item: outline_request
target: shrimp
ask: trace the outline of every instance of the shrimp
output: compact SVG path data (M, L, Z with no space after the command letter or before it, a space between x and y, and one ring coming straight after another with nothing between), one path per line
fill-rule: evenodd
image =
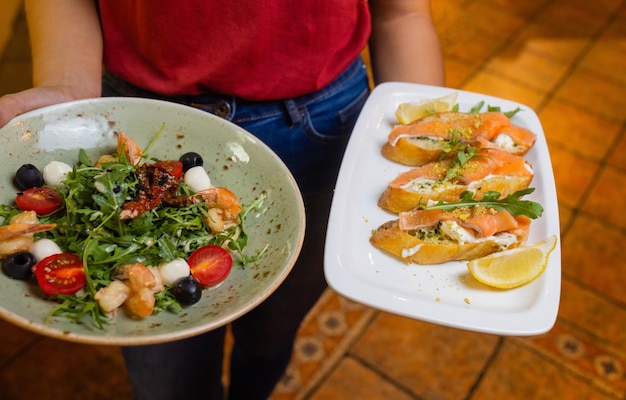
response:
M138 146L134 140L127 136L121 131L117 131L116 134L118 144L117 145L117 151L119 155L123 150L132 165L138 164L142 157L142 149Z
M144 318L150 316L153 312L156 299L155 300L154 293L148 288L143 288L138 291L132 293L124 303L127 310L135 317L140 318Z
M161 292L164 288L162 282L155 268L149 267L139 263L122 266L118 271L116 278L121 280L120 282L128 288L128 292L127 297L121 301L128 312L133 316L139 318L145 318L153 313L155 301L154 293ZM110 293L105 292L101 296L102 300L106 306L115 304L114 294L120 294L119 300L125 291L120 288L112 288ZM111 286L114 280L105 290ZM120 303L114 309L122 305ZM111 299L106 296L110 295ZM104 308L100 302L100 306ZM110 303L106 302L110 300Z
M35 211L24 211L11 218L8 225L0 226L0 259L12 254L21 251L27 250L34 241L33 237L34 233L46 231L56 228L56 224L39 224Z
M228 224L235 224L239 222L239 214L242 210L242 206L234 193L226 188L218 187L213 187L200 191L194 195L194 201L198 202L203 201L207 203L208 209L208 216L205 218L212 232L221 232Z
M101 308L107 313L115 310L121 306L128 298L131 293L130 287L120 280L114 280L107 286L98 290L93 298L97 300Z

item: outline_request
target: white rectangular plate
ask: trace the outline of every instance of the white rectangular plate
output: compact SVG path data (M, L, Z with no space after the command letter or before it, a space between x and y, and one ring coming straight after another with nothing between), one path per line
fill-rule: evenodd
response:
M329 285L340 294L353 300L384 311L440 325L492 334L528 336L547 332L554 324L558 311L561 281L561 261L558 206L551 162L543 129L535 112L525 105L486 95L445 88L403 83L386 83L375 88L364 107L354 128L339 174L329 222L325 253L325 274ZM544 273L534 281L518 288L507 290L494 289L478 282L471 277L464 262L453 262L437 265L408 264L372 246L369 241L372 231L384 223L398 217L376 206L378 198L392 179L409 168L391 161L382 156L381 149L394 125L398 123L394 113L400 103L441 97L454 92L458 93L459 111L468 111L483 100L486 106L499 106L503 112L522 108L512 119L513 123L528 128L538 135L536 144L525 157L534 166L535 176L530 186L537 190L526 198L539 202L544 208L544 215L532 222L528 243L532 244L554 234L559 238Z

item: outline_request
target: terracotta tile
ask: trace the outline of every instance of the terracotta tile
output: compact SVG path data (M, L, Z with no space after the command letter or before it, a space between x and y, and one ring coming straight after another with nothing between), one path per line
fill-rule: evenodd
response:
M476 2L488 8L497 9L523 19L526 20L530 18L544 5L545 1L543 0L529 0L525 1L507 0L481 0Z
M490 367L482 378L472 396L472 400L487 400L506 399L510 400L535 399L557 399L580 400L595 399L599 400L612 398L596 389L575 374L555 363L549 358L527 348L514 340L507 339L500 348Z
M498 337L453 329L426 323L381 312L353 348L352 353L369 365L375 366L392 379L413 392L420 398L459 399L463 398L480 374L498 342Z
M487 63L487 68L495 73L502 75L524 84L542 91L548 92L552 90L559 80L567 73L569 66L567 63L541 54L512 46L496 56Z
M550 153L559 203L572 208L576 208L582 199L586 189L591 183L598 169L598 165L591 161L582 158L556 146L550 146Z
M622 0L600 0L592 2L585 0L554 0L550 2L554 8L564 7L563 5L578 9L594 17L600 17L605 18L615 13L619 13L620 9L624 7Z
M594 73L582 68L577 68L564 83L562 87L556 92L556 97L561 100L573 103L605 118L620 121L626 120L626 96L623 95L626 91L626 85L621 86L615 81Z
M572 227L562 241L562 269L563 275L582 283L605 296L626 304L626 293L624 289L626 282L626 265L623 254L626 247L626 235L621 231L601 221L596 220L586 215L578 215L574 221Z
M567 34L561 31L559 25L552 25L541 22L529 22L524 28L516 37L512 45L520 48L520 51L530 51L560 60L566 63L571 63L575 61L592 39L591 35L583 33Z
M445 55L450 55L472 62L481 61L486 59L497 52L503 45L506 41L506 37L493 34L474 26L469 26L454 31L455 35L442 39L442 50Z
M476 1L467 7L465 15L465 20L475 26L479 27L489 35L496 35L500 37L507 38L522 27L525 21L521 15L512 11L511 9L495 6L488 2L480 1Z
M561 299L559 311L559 318L577 326L590 333L602 341L622 349L626 349L626 309L615 303L598 291L580 284L579 277L569 273L562 281Z
M622 134L622 136L620 140L614 149L609 160L609 164L621 169L626 169L626 135Z
M383 378L374 370L368 368L352 358L348 357L341 362L324 383L310 398L312 400L341 400L348 399L371 400L387 399L402 400L411 400L413 397L394 386Z
M618 36L611 33L608 33L601 36L594 44L581 62L580 65L591 70L596 73L612 80L620 82L622 86L626 86L626 35L622 36Z
M364 330L375 311L360 304L347 300L328 288L304 320L299 331L289 367L271 396L270 400L289 400L294 399L301 394L309 393L326 374L326 372L334 367L347 351L355 336L360 334Z
M122 357L117 347L95 346L80 345L51 339L44 339L29 350L27 354L13 362L10 368L5 368L0 376L0 383L3 398L12 400L31 399L115 399L119 400L132 399L131 389L126 377L126 372Z
M452 57L445 57L444 62L446 85L447 87L458 88L479 68L479 64L474 64L456 59Z
M626 173L607 166L602 172L597 182L582 208L582 210L592 215L600 218L622 228L626 228L626 215L623 211L626 207Z
M609 120L589 111L587 107L583 107L552 98L540 112L539 116L549 145L557 145L567 151L598 161L604 159L614 142L621 128L621 124L613 120Z
M491 71L482 71L461 87L466 90L498 97L518 102L536 110L546 94L536 89L530 88L512 81L503 76L497 75Z
M564 232L564 231L569 225L573 217L573 211L571 208L561 205L559 205L559 210L560 232L562 236Z
M617 348L606 343L574 325L564 322L558 321L551 331L544 335L514 340L521 345L526 346L541 354L542 358L547 358L557 365L566 373L572 374L578 381L586 383L579 387L583 394L595 398L592 394L594 390L605 393L614 397L622 398L625 394L626 384L626 379L623 373L622 367L626 362L623 353ZM588 386L590 390L586 390Z
M607 28L604 32L617 36L622 36L626 35L626 5L622 2L621 6L615 13L615 18Z
M432 2L431 6L433 18L437 26L441 26L446 21L453 20L458 21L466 16L465 9L471 0L450 0L448 1L440 1Z
M552 2L545 8L541 12L534 21L549 26L558 27L559 32L563 35L577 34L592 35L598 31L606 22L610 10L600 8L598 4L585 1L581 1L558 0ZM616 3L612 0L611 3Z

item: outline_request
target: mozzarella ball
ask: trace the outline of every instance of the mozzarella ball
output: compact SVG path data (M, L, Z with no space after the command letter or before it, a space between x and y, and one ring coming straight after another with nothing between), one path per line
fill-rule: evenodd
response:
M44 181L47 185L52 186L62 186L62 181L66 179L68 173L72 171L72 167L65 163L58 161L52 161L45 166L43 170L43 175Z
M58 245L52 240L43 238L35 241L29 247L28 251L33 254L37 262L49 256L55 254L59 254L63 252Z
M158 267L159 274L164 285L170 287L179 279L190 275L190 268L186 260L178 258L163 264Z
M187 170L184 175L184 181L193 191L198 192L208 189L212 187L210 178L207 173L202 166L196 166Z

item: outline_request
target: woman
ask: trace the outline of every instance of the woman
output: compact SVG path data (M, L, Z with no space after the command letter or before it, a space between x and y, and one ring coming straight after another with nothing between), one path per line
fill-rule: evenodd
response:
M135 96L157 98L198 107L240 125L268 144L290 168L304 196L308 227L301 255L288 278L264 303L231 324L234 342L230 365L229 399L266 399L287 366L299 324L326 287L322 269L324 239L333 187L350 132L369 91L366 71L359 54L369 42L375 82L398 81L444 85L442 60L428 0L297 0L257 0L230 2L215 0L139 0L129 3L120 1L60 0L53 2L25 0L33 51L34 88L0 97L0 126L25 111L65 101L102 96ZM224 390L221 383L225 327L196 337L166 344L122 348L137 399L207 398L223 399Z

